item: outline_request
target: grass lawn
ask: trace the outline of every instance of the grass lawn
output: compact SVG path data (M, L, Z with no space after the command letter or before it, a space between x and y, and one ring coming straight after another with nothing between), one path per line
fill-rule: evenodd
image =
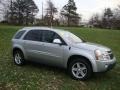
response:
M2 26L1 24L0 29L0 90L25 90L23 89L28 90L119 90L120 88L120 31L118 30L107 30L97 29L81 28L77 28L71 27L73 28L67 28L69 27L63 28L72 32L81 37L81 36L86 40L90 42L93 42L105 45L111 48L116 56L117 58L117 64L115 68L109 72L101 74L95 75L90 79L86 81L77 81L70 78L69 75L66 74L65 70L64 70L57 68L50 67L38 64L34 64L30 63L22 67L21 67L14 65L12 58L11 51L11 39L12 37L19 28L23 28L22 27L12 26Z

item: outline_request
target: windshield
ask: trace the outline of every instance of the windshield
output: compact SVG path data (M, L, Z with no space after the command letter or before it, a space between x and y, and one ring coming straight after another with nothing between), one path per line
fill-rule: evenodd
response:
M67 42L72 43L79 43L84 42L84 41L75 35L69 32L63 32L65 33L61 33L64 39L66 39Z

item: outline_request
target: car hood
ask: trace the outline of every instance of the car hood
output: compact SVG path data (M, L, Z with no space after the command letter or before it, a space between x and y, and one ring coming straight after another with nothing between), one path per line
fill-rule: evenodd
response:
M110 51L110 49L108 47L98 44L87 42L83 42L85 43L80 43L74 44L71 46L82 49L93 50L93 51L97 49L101 50L102 51Z

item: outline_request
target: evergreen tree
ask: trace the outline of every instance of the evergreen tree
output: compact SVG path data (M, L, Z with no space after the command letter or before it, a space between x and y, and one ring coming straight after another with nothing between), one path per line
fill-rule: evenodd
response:
M105 9L104 13L104 17L109 18L113 16L113 12L112 12L111 8L106 8L108 9Z
M76 12L77 8L75 3L74 0L69 0L68 3L69 4L67 4L62 8L61 15L62 15L67 18L67 22L68 26L73 25L75 25L79 23L79 18L80 20L79 14Z
M112 21L113 17L113 13L111 9L112 8L108 8L104 10L104 12L102 22L103 22L102 25L104 28L112 28L112 23L113 19Z

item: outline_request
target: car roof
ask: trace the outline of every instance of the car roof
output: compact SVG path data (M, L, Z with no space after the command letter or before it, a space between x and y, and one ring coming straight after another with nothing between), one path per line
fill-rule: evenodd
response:
M60 32L69 32L61 29L57 29L46 27L25 27L23 28L19 31L24 30L28 30L26 31L33 30L45 30L54 31L59 33Z

